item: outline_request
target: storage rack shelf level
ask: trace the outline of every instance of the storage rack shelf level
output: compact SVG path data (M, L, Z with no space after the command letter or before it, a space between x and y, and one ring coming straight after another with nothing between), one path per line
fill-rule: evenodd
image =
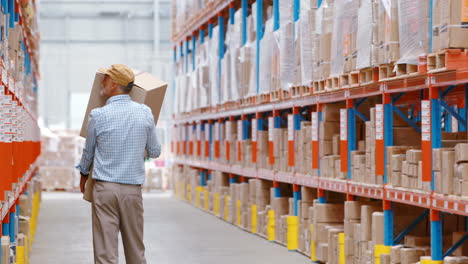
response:
M434 192L412 191L407 189L395 188L385 185L371 185L354 182L350 180L339 180L293 173L276 172L263 169L243 168L238 165L230 165L218 163L211 161L195 161L183 158L176 158L176 164L183 164L207 170L216 170L237 175L303 186L348 194L348 195L365 197L406 204L430 209L434 212L445 212L468 216L468 201L458 197L440 195ZM468 85L468 69L460 69L447 72L434 73L423 76L404 78L400 80L379 83L379 90L368 93L369 87L364 86L351 89L347 89L337 92L314 95L272 103L219 112L214 112L197 115L180 116L175 118L176 125L197 123L203 120L204 122L224 120L228 117L272 112L276 110L284 110L320 104L324 104L379 95L396 95L402 93L417 92L428 93L429 86L444 89L458 85L458 90L465 90L460 85ZM466 92L462 92L455 96L464 99Z
M386 214L385 229L386 237L393 236L392 216L389 205L393 202L401 203L431 209L432 231L440 229L440 221L436 220L441 212L445 212L468 216L468 199L434 193L434 179L429 180L432 170L424 172L426 182L432 182L432 191L423 191L392 187L386 184L378 185L366 184L352 181L353 177L349 171L347 180L340 180L294 173L278 172L256 167L255 161L250 168L220 163L212 160L219 156L219 139L212 137L217 133L219 124L231 120L244 120L256 126L258 130L264 129L266 120L271 117L276 118L278 112L295 113L297 109L312 109L320 114L320 108L329 103L344 102L347 106L347 150L340 155L349 161L350 151L356 149L355 127L351 124L360 116L354 105L361 103L368 97L381 97L384 109L400 100L409 100L420 105L422 100L431 100L431 112L436 111L440 114L440 106L451 106L461 101L465 106L468 87L468 61L457 62L458 66L451 70L429 72L422 70L416 75L382 80L371 84L348 88L339 87L337 91L313 94L272 102L264 102L245 107L237 106L226 107L222 105L205 109L202 113L192 113L174 116L175 126L195 130L203 124L208 125L209 137L206 141L209 146L214 145L214 153L208 152L209 161L193 160L187 149L193 139L185 137L179 142L172 142L172 150L178 155L174 163L211 171L221 171L231 175L262 179L280 183L310 187L319 190L319 197L324 190L348 194L349 199L358 196L382 200ZM216 18L222 17L228 22L230 12L226 12L228 8L232 8L235 1L221 1L206 7L186 25L182 31L174 34L173 41L177 45L174 50L174 58L176 62L179 48L183 57L184 43L188 48L189 38L196 38L198 33L204 34L203 26L208 23L208 29L213 26L212 21L224 21ZM442 118L434 117L431 127L431 146L425 150L431 153L433 148L440 148L441 130L436 124L442 122ZM441 261L442 257L441 247L442 233L432 234L433 260ZM387 162L384 158L385 149L380 149L382 159L376 160L386 168ZM385 129L385 135L391 138L393 133ZM392 246L393 238L391 242L386 240L385 246ZM423 161L424 166L431 166L427 159ZM386 138L386 146L392 146ZM190 54L187 48L185 55ZM461 69L459 65L465 65ZM466 112L464 117L466 122Z

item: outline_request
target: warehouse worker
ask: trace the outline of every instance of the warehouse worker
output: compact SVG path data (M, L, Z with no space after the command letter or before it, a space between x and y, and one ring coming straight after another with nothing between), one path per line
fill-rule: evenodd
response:
M92 178L96 180L93 191L92 215L94 255L95 263L100 264L118 264L118 235L121 231L125 255L126 264L141 264L146 263L143 239L143 208L141 187L145 179L144 162L146 150L149 157L156 158L161 154L161 148L157 139L153 115L151 109L145 105L133 102L129 96L135 77L133 71L125 65L118 64L106 69L99 70L106 75L102 82L101 95L109 97L105 106L95 109L90 112L87 130L87 137L81 161L77 167L81 174L80 190L84 193L84 187L90 171L90 165L94 164Z

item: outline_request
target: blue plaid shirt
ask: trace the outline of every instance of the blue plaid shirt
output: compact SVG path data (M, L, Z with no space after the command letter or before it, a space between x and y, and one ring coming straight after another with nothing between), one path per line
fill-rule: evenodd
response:
M144 162L146 149L149 157L156 158L161 154L161 147L157 139L153 115L149 107L132 101L129 95L117 95L108 99L105 106L92 110L90 113L87 130L87 137L81 161L77 168L84 174L89 174L91 165L94 160L93 173L93 179L98 179L103 181L137 185L145 183L145 173Z

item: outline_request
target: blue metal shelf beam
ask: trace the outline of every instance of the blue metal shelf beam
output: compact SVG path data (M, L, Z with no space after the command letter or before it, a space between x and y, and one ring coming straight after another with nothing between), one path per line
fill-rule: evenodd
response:
M408 233L410 232L420 223L429 215L429 209L427 209L419 216L406 228L393 240L393 245L399 244Z

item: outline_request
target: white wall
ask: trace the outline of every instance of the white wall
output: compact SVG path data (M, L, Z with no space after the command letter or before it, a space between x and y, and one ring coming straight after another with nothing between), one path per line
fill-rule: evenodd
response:
M95 71L101 67L106 67L115 63L121 63L126 64L133 68L150 72L172 84L172 50L170 42L170 0L164 0L145 0L110 1L98 0L93 1L85 0L41 0L39 4L39 15L42 41L41 46L41 79L39 91L39 114L46 127L80 128L94 76ZM163 108L162 119L171 118L167 108ZM164 100L169 103L170 95Z

